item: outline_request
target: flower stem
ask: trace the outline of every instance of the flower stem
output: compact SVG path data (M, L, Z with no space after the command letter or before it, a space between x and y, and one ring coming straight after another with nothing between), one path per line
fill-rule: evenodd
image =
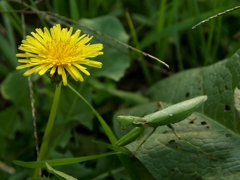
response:
M56 87L53 101L50 114L49 117L45 131L42 144L40 150L38 160L39 161L43 160L45 156L47 148L49 143L50 137L55 120L57 110L58 106L59 99L61 90L61 83L59 83ZM34 176L35 177L37 177L38 171L38 169L35 169Z

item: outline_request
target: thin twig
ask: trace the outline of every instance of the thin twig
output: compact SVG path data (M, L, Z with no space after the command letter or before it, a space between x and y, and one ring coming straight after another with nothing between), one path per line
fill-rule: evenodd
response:
M229 9L219 13L204 20L193 26L192 29L194 29L198 26L204 23L217 17L227 13L235 10L240 8L240 6L236 6L236 7Z

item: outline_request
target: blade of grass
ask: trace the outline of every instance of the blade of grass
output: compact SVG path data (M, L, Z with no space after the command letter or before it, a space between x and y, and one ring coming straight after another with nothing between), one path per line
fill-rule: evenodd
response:
M78 21L80 18L78 9L78 5L76 1L77 0L72 0L70 2L69 0L70 12L71 19L72 19L76 21Z
M98 141L92 140L92 142L97 143L95 144L101 145L105 147L113 150L117 152L120 152L128 156L132 155L132 153L126 149L122 148L123 147L114 146L110 144Z
M99 114L84 97L77 92L73 87L68 84L67 86L75 93L89 106L96 116L101 124L105 132L109 139L112 144L116 144L115 143L117 140L115 136L110 128L104 120Z
M44 20L41 15L37 14L38 17L41 23L44 27L47 27L47 25L45 21ZM34 8L38 10L38 9L34 1L32 0L30 0L31 4Z
M98 155L88 156L72 158L66 158L50 160L46 160L30 162L19 161L17 160L13 161L14 164L24 167L31 168L45 168L45 164L46 162L52 166L59 166L71 164L78 163L95 159L97 159L105 157L112 155L120 154L120 152L111 152L107 153Z
M204 64L206 64L206 59L207 59L205 51L206 43L205 39L202 32L203 32L203 30L201 26L198 30L198 32L200 39L199 46L198 46L200 50L201 54L202 54L206 57L202 57L204 58ZM199 12L198 4L195 0L191 1L193 2L193 6L198 19L200 19L201 14Z
M53 174L60 179L73 180L77 180L77 179L69 175L57 170L52 167L46 162L45 164L48 172Z
M7 16L7 17L11 23L14 28L18 31L20 35L22 35L22 31L21 26L18 25L21 24L21 20L17 14L16 13L8 14L10 13L6 13L2 16ZM0 10L7 10L5 11L11 10L9 11L14 10L10 4L6 1L0 1Z
M141 50L139 44L137 35L133 24L132 20L128 11L125 12L128 24L129 27L131 32L131 37L132 35L134 45L137 49ZM153 83L149 70L143 61L144 61L144 58L142 54L140 54L140 65L143 72L145 78L149 86L150 85Z
M175 31L174 36L176 48L177 60L178 64L178 68L180 71L184 70L182 59L181 51L180 48L181 50L179 39L179 32L177 31ZM180 5L179 7L180 2L179 4L180 1L175 1L177 2L173 4L175 4L173 8L173 13L171 14L174 14L174 18L176 25L178 22L178 12Z

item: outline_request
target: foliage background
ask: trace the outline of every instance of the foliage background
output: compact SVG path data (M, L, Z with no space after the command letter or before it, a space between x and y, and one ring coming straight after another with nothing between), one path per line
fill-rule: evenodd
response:
M237 10L215 19L192 30L191 27L200 21L214 14L239 5L239 0L231 0L227 2L223 0L213 1L202 0L182 1L151 0L137 1L123 1L85 0L81 1L73 0L44 0L40 1L24 1L29 5L41 11L47 11L81 23L113 38L121 41L159 58L170 65L170 70L157 62L134 51L130 51L125 47L111 40L88 29L74 25L74 27L79 28L88 33L94 35L96 41L104 44L105 55L96 59L103 62L104 66L102 70L91 71L92 76L83 83L76 83L70 80L71 84L91 103L110 125L113 125L112 119L114 112L120 109L148 102L150 95L145 94L151 86L161 79L171 76L176 73L192 68L208 66L233 55L239 48L239 11ZM0 162L6 166L0 166L0 176L4 179L24 179L31 176L32 170L16 166L11 162L15 160L32 161L36 160L36 156L31 113L29 91L27 78L22 76L22 71L17 72L15 68L18 64L15 55L23 37L21 14L14 10L20 10L26 7L16 1L10 1L0 0L0 7L1 16L0 21L0 91ZM99 154L109 151L108 150L91 142L91 140L108 141L96 119L90 109L66 88L62 92L56 123L48 156L49 159L64 157L75 157ZM119 177L128 178L117 157L113 156L108 158L60 167L63 171L81 179L109 179ZM38 137L40 143L48 117L52 101L54 87L46 76L41 77L37 75L32 77L37 120ZM24 13L27 35L36 28L50 27L59 20L64 25L67 21L61 18L51 19L49 13L38 14ZM141 163L134 159L141 169L142 176L149 176ZM130 26L125 12L128 11L135 29ZM28 9L23 9L29 12L34 10Z

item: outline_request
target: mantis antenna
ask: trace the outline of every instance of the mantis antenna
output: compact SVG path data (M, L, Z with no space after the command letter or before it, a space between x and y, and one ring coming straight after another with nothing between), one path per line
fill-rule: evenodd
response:
M227 13L235 10L240 8L240 6L236 6L236 7L229 9L219 13L204 20L193 26L192 29L194 29L198 26L204 23L217 17Z

